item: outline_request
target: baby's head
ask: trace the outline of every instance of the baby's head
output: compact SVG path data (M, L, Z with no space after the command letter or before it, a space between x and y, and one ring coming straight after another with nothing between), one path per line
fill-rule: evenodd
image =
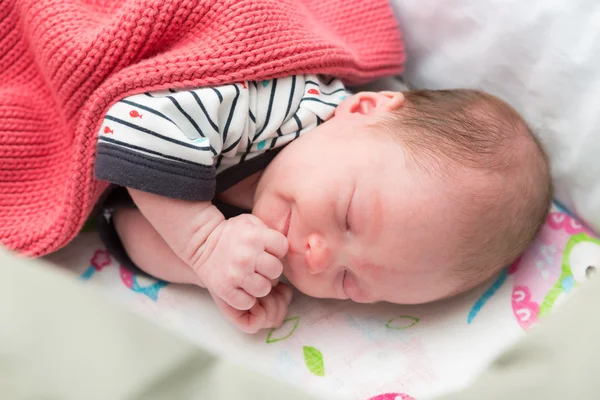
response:
M457 294L479 284L516 259L532 241L545 219L551 200L551 183L547 158L522 118L509 105L490 95L470 90L386 92L361 92L347 98L339 105L333 118L288 145L266 169L257 188L253 212L271 227L287 235L290 246L283 273L300 290L315 297L348 298L360 302L386 301L407 304L429 302Z

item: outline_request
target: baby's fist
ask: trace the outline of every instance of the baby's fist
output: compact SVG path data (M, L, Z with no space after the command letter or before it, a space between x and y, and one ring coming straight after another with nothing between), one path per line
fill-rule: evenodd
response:
M207 241L206 246L207 255L197 272L201 280L214 297L221 299L230 306L238 310L250 310L256 303L257 299L267 296L272 291L272 281L278 279L282 273L283 267L280 259L288 252L288 243L286 237L276 230L271 229L258 218L250 214L244 214L224 221L212 232Z

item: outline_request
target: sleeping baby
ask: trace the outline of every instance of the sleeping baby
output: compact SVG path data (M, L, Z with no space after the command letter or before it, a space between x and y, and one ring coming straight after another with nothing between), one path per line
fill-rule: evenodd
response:
M545 219L551 200L551 184L547 157L522 118L510 106L491 95L471 90L458 90L349 93L340 81L317 75L299 75L274 80L140 94L125 98L109 108L99 132L95 175L114 184L99 204L98 227L106 246L122 264L167 281L192 284L207 288L225 317L246 333L281 325L293 294L289 286L279 280L282 275L301 292L319 298L349 299L360 303L388 302L406 304L424 303L446 298L476 287L516 259L529 246Z

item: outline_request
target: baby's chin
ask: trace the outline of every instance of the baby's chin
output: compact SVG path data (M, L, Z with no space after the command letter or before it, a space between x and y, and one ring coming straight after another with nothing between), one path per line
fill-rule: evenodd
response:
M310 293L309 294L310 290L307 291L303 284L302 280L298 278L291 268L288 259L286 255L282 260L283 268L283 272L280 278L280 282L282 282L290 285L297 290L302 293L308 296L313 297L317 297Z

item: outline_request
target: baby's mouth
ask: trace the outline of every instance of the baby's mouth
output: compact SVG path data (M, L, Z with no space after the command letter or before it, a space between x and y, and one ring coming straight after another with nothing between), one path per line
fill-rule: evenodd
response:
M288 236L290 225L292 212L290 211L287 217L284 225L282 230L282 234L287 238Z

